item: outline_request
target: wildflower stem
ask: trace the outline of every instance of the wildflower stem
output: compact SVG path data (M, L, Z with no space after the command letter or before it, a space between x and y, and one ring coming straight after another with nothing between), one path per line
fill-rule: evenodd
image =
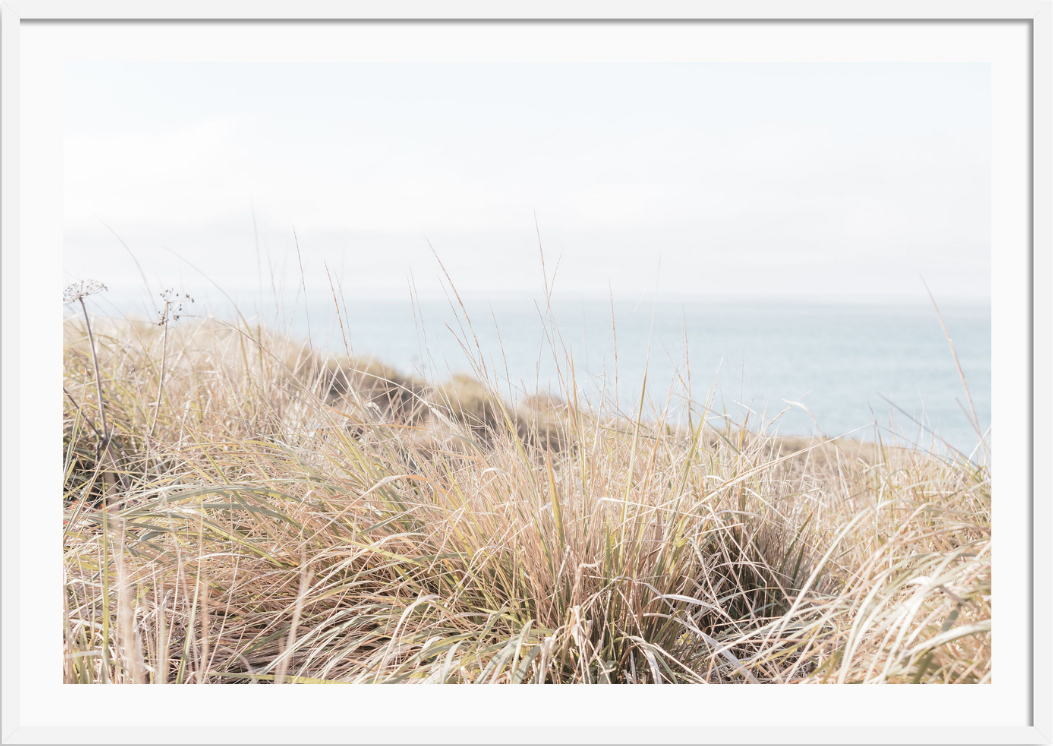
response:
M100 418L102 430L102 437L104 446L108 446L109 440L109 429L108 429L101 385L101 379L97 355L90 320L83 297L79 297L78 301L81 307L85 320L93 362L100 414Z
M150 429L147 438L152 438L158 418L164 381L167 351L168 317L169 303L166 299L162 317L163 332L162 339L162 358L156 398L153 410L153 416Z

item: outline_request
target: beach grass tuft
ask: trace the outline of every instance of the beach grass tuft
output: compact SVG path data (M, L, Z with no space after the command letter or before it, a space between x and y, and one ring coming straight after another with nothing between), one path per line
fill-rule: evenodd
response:
M785 438L719 417L716 406L685 391L646 417L642 397L627 416L608 400L582 400L572 357L546 319L562 386L557 394L509 399L474 358L467 373L429 382L372 360L321 354L307 343L247 322L185 319L174 326L92 318L85 312L64 322L64 682L71 683L983 683L991 681L991 486L986 445L973 456L848 439Z

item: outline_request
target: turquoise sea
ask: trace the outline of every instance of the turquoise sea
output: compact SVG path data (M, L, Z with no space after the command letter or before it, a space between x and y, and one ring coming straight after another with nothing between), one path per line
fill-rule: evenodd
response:
M578 392L594 402L603 394L626 412L635 412L647 372L646 412L681 407L687 394L689 361L691 398L740 423L746 419L755 427L766 421L781 434L847 435L868 439L891 436L928 445L934 436L969 454L978 444L978 435L966 412L970 407L939 317L931 305L820 305L749 303L614 302L606 301L553 302L552 315L558 335L545 332L548 310L531 300L464 303L466 314L446 301L423 301L416 312L409 302L373 301L346 304L345 329L341 332L332 300L284 309L295 333L307 337L309 312L312 343L343 351L345 336L355 355L373 355L402 370L435 379L471 369L468 354L484 358L492 376L514 392L561 391L552 346L572 351ZM986 434L991 418L991 330L989 305L957 305L940 308L967 381L981 430Z
M709 400L714 413L755 428L763 425L783 435L846 435L871 441L877 437L973 452L979 439L951 350L933 305L674 302L587 300L554 300L551 312L533 300L467 301L462 309L446 300L424 300L416 307L408 301L346 301L341 307L344 329L340 328L331 295L313 297L305 305L302 294L281 306L261 304L255 314L266 325L277 325L321 348L343 353L347 344L355 355L376 357L403 371L437 381L457 372L472 372L471 356L484 359L492 377L508 395L561 390L552 344L572 352L579 395L596 404L602 395L626 413L636 415L646 372L645 417L665 408L683 410L689 383L691 400L700 405ZM989 304L950 305L940 307L965 375L982 432L987 436L991 417L991 329ZM229 304L204 301L190 307L194 315L232 316ZM241 304L242 312L252 317L253 304Z

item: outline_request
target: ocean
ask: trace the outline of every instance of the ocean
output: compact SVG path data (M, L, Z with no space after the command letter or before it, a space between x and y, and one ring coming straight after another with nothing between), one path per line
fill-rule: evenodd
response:
M563 375L569 374L564 349L573 355L577 395L594 406L603 396L625 413L635 417L643 391L645 418L667 408L682 413L689 394L697 408L707 402L714 415L783 435L849 436L866 440L881 439L973 453L980 442L965 391L937 313L931 305L674 302L587 300L554 300L550 311L532 300L467 301L463 309L445 300L423 300L416 309L409 301L352 301L342 305L343 331L330 296L318 296L305 305L302 295L278 308L261 304L258 319L310 341L316 349L378 358L400 370L438 382L457 372L473 373L472 357L484 360L490 376L510 398L526 393L563 392L552 348L557 348ZM982 433L988 437L991 417L991 328L989 304L940 306L965 376ZM222 304L197 303L189 309L196 315L233 316Z
M484 360L492 378L512 393L563 392L555 359L567 377L566 350L573 355L578 394L594 404L602 395L630 415L637 411L646 372L645 414L683 406L690 386L690 398L741 424L763 425L783 435L844 435L871 440L879 436L925 445L935 442L970 453L980 439L967 412L971 411L951 350L933 306L638 302L554 301L548 325L549 310L530 300L465 303L466 315L446 301L423 301L417 313L409 302L376 301L348 303L342 333L331 301L285 309L294 333L307 337L309 314L312 343L343 351L346 339L354 354L376 357L400 369L435 381L471 369L470 355ZM986 433L991 421L991 329L988 305L940 308L969 388L981 431Z

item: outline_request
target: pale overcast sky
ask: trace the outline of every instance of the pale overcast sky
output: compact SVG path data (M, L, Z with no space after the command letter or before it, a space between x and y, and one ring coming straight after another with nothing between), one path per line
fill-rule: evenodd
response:
M924 297L920 274L941 298L988 299L990 291L990 68L977 64L786 64L637 63L125 64L68 66L65 96L65 273L68 280L91 276L118 288L142 285L138 269L103 220L130 246L153 284L194 286L202 281L164 247L175 250L229 290L246 293L260 286L251 205L255 206L265 287L272 271L300 282L292 236L297 231L308 288L328 288L323 261L341 277L348 297L405 297L411 271L423 298L441 293L429 239L465 297L535 295L542 285L534 221L537 214L550 272L562 253L556 291L570 295L635 296L658 287L663 298L758 297L857 300Z

